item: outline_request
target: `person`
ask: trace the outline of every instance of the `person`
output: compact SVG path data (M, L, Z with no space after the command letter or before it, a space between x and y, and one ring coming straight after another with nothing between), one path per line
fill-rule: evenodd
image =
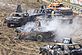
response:
M52 10L51 15L54 16L55 12L53 11Z

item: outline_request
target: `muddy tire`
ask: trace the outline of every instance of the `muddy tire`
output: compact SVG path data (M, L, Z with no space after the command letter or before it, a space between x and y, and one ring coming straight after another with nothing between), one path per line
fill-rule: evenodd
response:
M42 35L37 35L37 41L42 41L43 37Z

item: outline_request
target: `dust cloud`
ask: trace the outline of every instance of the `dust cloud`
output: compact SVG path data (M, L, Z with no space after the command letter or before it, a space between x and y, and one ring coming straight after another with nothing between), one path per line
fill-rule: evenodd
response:
M61 40L61 42L63 38L70 37L74 39L75 40L74 38L79 37L81 37L82 33L81 35L82 31L82 21L81 23L82 19L81 20L82 17L78 16L70 16L72 17L66 16L68 17L56 16L51 18L47 18L40 16L42 17L37 17L40 18L41 27L39 28L40 30L38 31L43 32L52 31L55 33L52 33L56 35L57 36L53 39L57 40ZM24 26L18 28L20 28L22 32L30 32L32 30L36 30L36 23L34 22L26 22L28 23ZM69 23L71 18L72 19L73 19L71 24Z

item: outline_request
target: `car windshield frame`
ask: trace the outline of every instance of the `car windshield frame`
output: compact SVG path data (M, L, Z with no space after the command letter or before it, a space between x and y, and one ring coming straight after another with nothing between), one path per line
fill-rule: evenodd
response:
M14 17L22 17L23 15L23 13L13 13L9 16Z

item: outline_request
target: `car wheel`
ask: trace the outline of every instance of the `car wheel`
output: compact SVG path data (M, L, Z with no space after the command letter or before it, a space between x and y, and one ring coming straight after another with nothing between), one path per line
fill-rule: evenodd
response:
M43 37L42 35L37 35L37 41L42 41Z

